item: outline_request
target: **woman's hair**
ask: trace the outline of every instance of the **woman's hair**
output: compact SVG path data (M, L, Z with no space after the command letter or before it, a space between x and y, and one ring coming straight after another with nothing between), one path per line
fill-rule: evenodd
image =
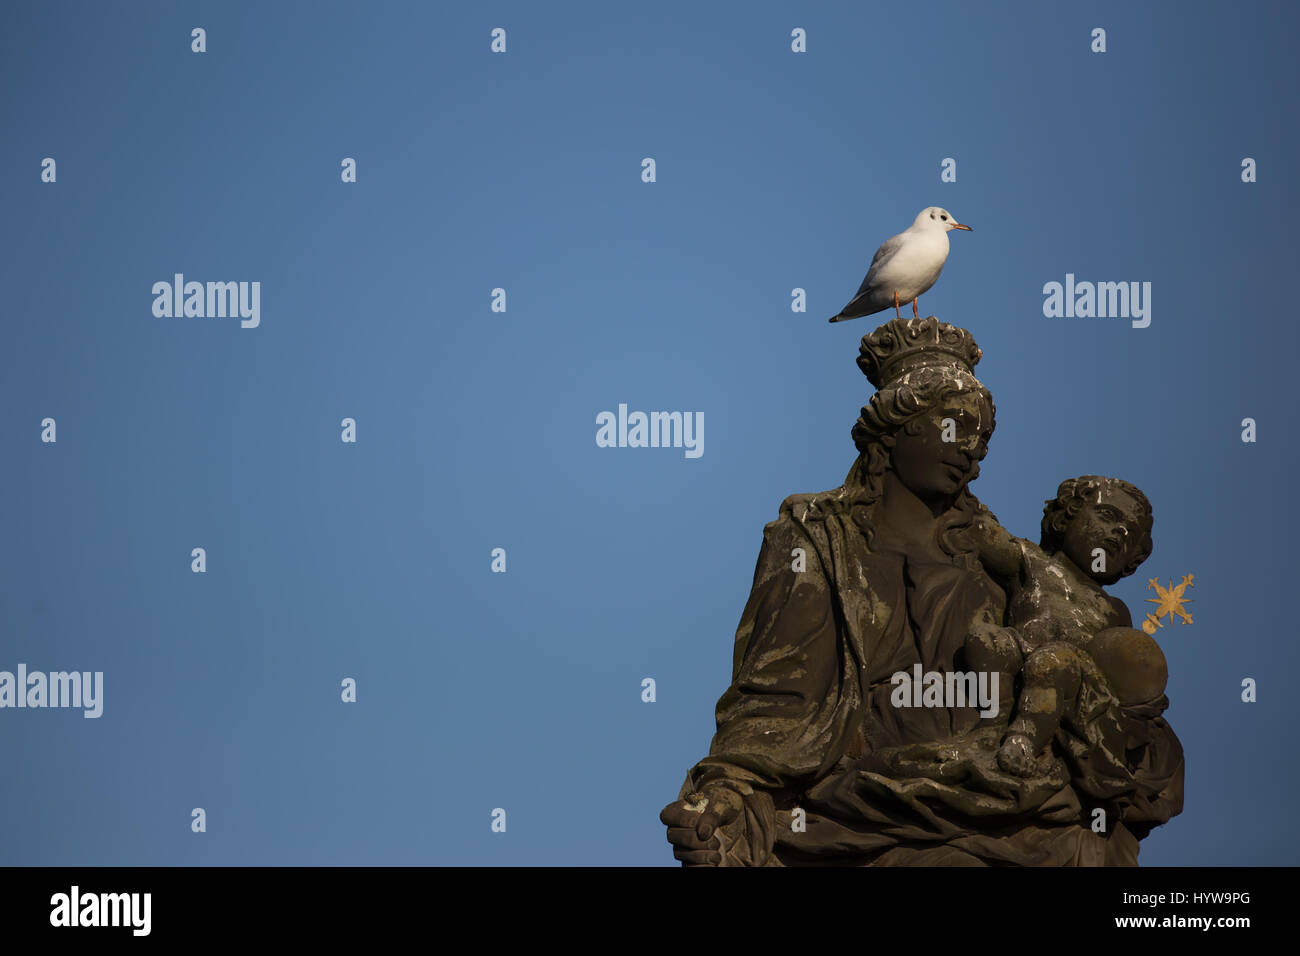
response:
M1150 556L1153 548L1152 530L1153 524L1153 512L1149 501L1142 491L1132 484L1121 479L1087 475L1065 480L1060 484L1056 497L1045 502L1044 515L1042 520L1040 545L1045 552L1052 553L1061 550L1066 529L1085 505L1095 502L1102 491L1121 490L1134 499L1139 509L1136 518L1142 539L1140 552L1122 573L1121 578L1130 575Z
M883 479L891 464L891 456L900 428L915 435L922 415L954 396L974 390L987 404L991 415L988 430L992 433L995 408L991 394L972 374L956 366L938 366L918 369L881 388L862 409L852 433L859 455L845 481L843 503L851 508L851 516L871 544L875 531L872 517L883 488ZM963 534L983 506L964 484L950 510L944 515L937 532L937 541L942 550L953 556L968 555L974 560L974 544ZM979 474L976 463L971 480Z

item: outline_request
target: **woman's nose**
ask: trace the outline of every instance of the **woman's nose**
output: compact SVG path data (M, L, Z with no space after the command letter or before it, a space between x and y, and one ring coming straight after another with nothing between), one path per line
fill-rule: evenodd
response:
M968 436L959 446L962 453L974 460L980 460L986 455L987 447L983 443L979 434L977 433Z

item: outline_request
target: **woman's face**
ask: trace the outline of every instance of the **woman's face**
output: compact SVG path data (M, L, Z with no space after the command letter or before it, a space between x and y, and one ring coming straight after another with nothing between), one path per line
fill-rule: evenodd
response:
M967 390L948 397L929 410L908 421L896 434L896 443L892 451L892 465L898 479L922 501L931 504L953 497L971 480L978 475L978 462L985 456L993 425L991 408L978 392Z

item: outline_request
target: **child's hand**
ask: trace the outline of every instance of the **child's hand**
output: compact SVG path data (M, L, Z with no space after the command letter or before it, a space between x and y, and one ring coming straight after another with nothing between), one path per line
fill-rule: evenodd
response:
M1019 671L1023 661L1020 638L1015 629L986 623L978 623L973 625L965 643L965 655L967 666L977 671L997 672L1014 674Z

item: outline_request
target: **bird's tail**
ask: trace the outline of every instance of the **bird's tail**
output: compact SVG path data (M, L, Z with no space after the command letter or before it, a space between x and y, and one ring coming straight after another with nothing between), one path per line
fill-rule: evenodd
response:
M853 318L853 316L849 316L841 313L830 318L829 322L833 323L847 320Z

